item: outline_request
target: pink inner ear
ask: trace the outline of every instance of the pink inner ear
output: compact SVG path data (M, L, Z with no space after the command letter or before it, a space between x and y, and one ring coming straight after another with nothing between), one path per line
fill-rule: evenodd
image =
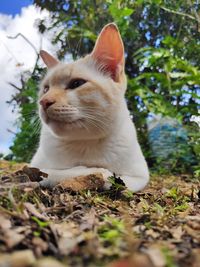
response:
M52 56L47 52L43 50L41 50L40 53L40 55L44 62L48 68L51 68L57 65L59 62L57 59Z
M108 25L104 27L98 38L93 51L92 55L99 63L104 65L104 69L110 72L114 80L117 81L117 77L119 76L118 70L123 69L119 66L123 67L124 63L124 48L122 40L118 30L115 24L108 24Z

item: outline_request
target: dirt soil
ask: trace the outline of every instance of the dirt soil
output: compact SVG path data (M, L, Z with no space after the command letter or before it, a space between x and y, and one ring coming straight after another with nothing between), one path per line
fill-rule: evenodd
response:
M51 190L41 188L38 182L47 176L38 169L30 169L24 165L0 160L0 267L28 267L34 266L41 267L84 266L129 267L200 267L200 199L199 182L188 175L176 176L152 176L151 181L144 191L134 194L125 189L121 180L116 177L112 178L113 187L108 191L102 190L101 177L88 177L89 185L87 189L81 190L88 186L83 177L76 180L77 189L73 189L73 185L63 184Z

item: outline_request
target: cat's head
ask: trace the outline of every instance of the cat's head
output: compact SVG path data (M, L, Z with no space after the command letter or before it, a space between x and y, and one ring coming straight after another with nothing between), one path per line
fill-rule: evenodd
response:
M48 68L48 72L41 84L39 96L39 111L42 122L53 134L59 137L69 138L74 140L81 139L94 139L103 137L108 134L116 121L121 108L124 104L124 95L126 88L126 79L124 71L124 46L119 32L115 24L108 24L102 30L97 40L94 48L91 54L72 63L66 64L60 62L45 51L41 51L40 55Z

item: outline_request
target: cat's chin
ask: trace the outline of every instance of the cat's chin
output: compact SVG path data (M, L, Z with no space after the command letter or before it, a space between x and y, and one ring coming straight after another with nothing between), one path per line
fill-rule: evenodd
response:
M87 131L90 130L84 126L84 122L82 119L78 119L78 120L71 122L63 122L55 120L49 120L44 123L48 126L47 127L48 131L54 136L58 138L70 140L89 140L100 139L105 137L105 133L103 134L100 132L95 131L94 129L90 129L92 131Z
M44 113L45 112L40 112L40 117L44 125L48 126L46 127L45 127L53 136L70 140L91 140L104 138L108 133L106 130L102 131L95 127L93 127L89 124L85 120L84 118L78 118L73 120L64 120L51 118Z
M82 119L78 119L73 121L65 121L50 119L49 118L46 122L47 125L51 128L56 130L56 129L68 131L78 129L83 128L83 121Z
M78 124L78 120L73 122L64 122L53 120L48 120L48 122L46 122L47 127L48 125L49 130L54 136L59 137L66 137L72 134L73 132L80 131L81 127L79 122Z

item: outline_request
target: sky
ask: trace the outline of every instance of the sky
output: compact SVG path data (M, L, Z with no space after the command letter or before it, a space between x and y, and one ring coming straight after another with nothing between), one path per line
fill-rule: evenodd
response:
M9 146L13 143L14 134L17 130L16 123L18 117L17 112L12 113L12 106L10 106L5 102L10 100L15 91L7 82L11 82L17 85L20 85L20 73L33 69L36 58L36 54L32 47L21 37L14 39L8 39L9 36L13 37L20 33L24 35L35 47L38 52L41 48L46 50L55 55L55 47L51 44L52 34L41 35L38 31L36 25L37 20L43 18L49 18L49 14L48 11L41 11L33 5L31 0L0 0L0 78L0 153L9 154Z
M33 1L31 0L0 0L0 13L11 15L15 15L20 13L21 12L21 8L32 4Z

